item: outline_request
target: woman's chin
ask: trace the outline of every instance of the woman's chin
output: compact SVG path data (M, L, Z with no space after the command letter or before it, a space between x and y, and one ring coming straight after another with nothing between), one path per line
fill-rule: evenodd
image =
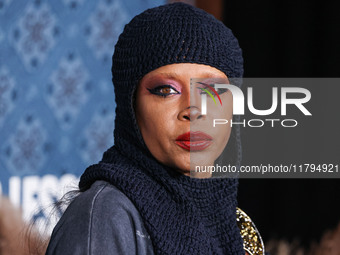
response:
M211 171L206 171L207 168L209 170L214 164L212 159L212 161L208 161L201 157L196 154L195 156L191 156L190 158L191 159L184 162L182 160L181 164L177 164L174 168L176 171L184 175L189 176L195 178L209 178L212 176ZM200 169L204 169L203 171Z
M200 172L194 169L182 169L176 168L175 170L181 174L182 174L189 177L196 178L200 179L209 178L212 176L211 172Z

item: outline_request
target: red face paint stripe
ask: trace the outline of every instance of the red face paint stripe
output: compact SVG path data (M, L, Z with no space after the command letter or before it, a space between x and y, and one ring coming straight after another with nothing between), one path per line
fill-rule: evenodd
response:
M207 87L214 92L214 93L218 98L220 102L220 103L222 107L222 102L219 96L219 95L215 89L211 86L202 82L196 82L203 85Z

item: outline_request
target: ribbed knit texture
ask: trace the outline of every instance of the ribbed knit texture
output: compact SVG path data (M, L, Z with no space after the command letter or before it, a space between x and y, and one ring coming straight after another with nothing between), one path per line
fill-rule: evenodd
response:
M87 169L80 179L80 189L86 191L95 180L106 180L117 187L130 198L140 213L153 243L155 254L166 254L171 255L180 254L191 255L228 254L233 255L244 254L243 246L239 230L236 224L236 209L237 179L194 179L180 174L157 163L154 159L142 154L129 144L125 144L130 152L130 157L123 156L115 146L105 153L102 162Z
M209 14L202 10L183 3L174 3L150 9L136 16L125 27L123 32L119 37L112 59L112 73L117 105L115 127L115 144L119 143L120 137L128 137L139 146L144 144L134 117L133 104L130 103L138 83L143 76L151 71L167 64L182 63L193 63L209 65L218 69L226 74L228 78L239 78L243 76L243 63L242 52L236 39L229 28ZM135 132L131 132L130 127L135 128ZM239 81L235 80L234 85L238 85ZM128 106L130 113L125 114Z
M149 72L164 65L176 63L198 63L212 66L224 72L230 78L243 76L242 55L237 40L230 30L212 16L194 7L181 3L175 3L150 9L137 16L126 26L117 43L113 57L113 65L112 70L116 99L115 145L105 153L101 162L88 168L82 176L79 185L81 191L88 189L95 180L105 180L113 184L129 197L139 211L152 240L155 254L183 254L187 255L232 254L244 254L243 246L236 220L237 179L195 179L179 174L175 169L171 169L159 163L150 153L143 140L137 124L134 112L134 93L140 79ZM239 164L241 156L239 130L233 129L231 138L227 146L231 156L232 164Z

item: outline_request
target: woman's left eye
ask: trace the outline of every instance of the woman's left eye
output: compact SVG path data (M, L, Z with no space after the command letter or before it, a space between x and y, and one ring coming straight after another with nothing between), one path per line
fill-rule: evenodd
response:
M229 90L225 88L221 88L217 90L217 92L219 95L227 92Z
M147 89L151 92L150 93L161 96L166 97L170 95L176 94L180 94L177 90L170 85L162 85L151 89Z

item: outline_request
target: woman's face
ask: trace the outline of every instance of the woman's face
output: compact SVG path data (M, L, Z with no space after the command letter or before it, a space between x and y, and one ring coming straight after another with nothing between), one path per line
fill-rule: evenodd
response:
M203 173L195 173L195 166L211 166L224 149L229 139L231 130L230 125L217 125L213 128L213 120L222 118L228 120L232 119L232 94L228 91L217 91L223 104L222 108L216 95L210 90L211 94L215 96L217 104L215 104L210 96L206 94L207 100L207 115L201 115L201 108L202 88L209 89L205 84L224 83L229 83L225 74L219 70L210 66L199 64L184 63L167 65L150 72L143 77L137 89L135 110L137 120L141 133L146 145L154 157L163 164L174 168L178 171L186 175L194 176L200 178L209 177L211 174ZM199 78L202 83L194 82L190 82L192 78Z

